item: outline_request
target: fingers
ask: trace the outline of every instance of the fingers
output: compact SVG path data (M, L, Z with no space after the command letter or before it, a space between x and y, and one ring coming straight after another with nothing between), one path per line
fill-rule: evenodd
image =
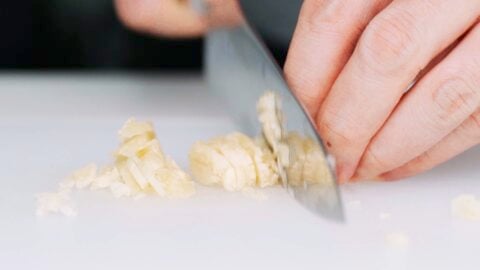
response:
M448 160L474 146L480 144L480 109L471 116L459 127L437 144L429 150L401 167L381 175L379 179L389 180L393 180L408 177L428 170Z
M319 131L327 145L331 145L330 152L337 157L337 171L340 181L350 178L354 172L359 160L374 134L380 129L394 108L408 86L420 71L438 54L446 48L472 25L480 11L480 1L463 1L437 0L434 4L430 1L405 0L392 2L388 7L377 15L366 28L354 52L333 86L318 114L317 121Z
M126 26L135 30L152 34L169 36L174 37L189 37L198 36L202 34L206 31L207 25L204 19L191 8L188 1L184 0L115 0L115 4L118 15Z
M319 105L328 91L352 52L358 38L370 19L391 0L356 1L340 0L336 1L326 0L306 0L303 4L284 68L287 81L298 97L306 107L312 116L316 115Z
M359 178L365 178L372 177L393 169L415 158L432 147L456 128L480 107L480 25L473 29L461 43L439 64L420 81L405 97L379 133L373 139L365 153L357 172Z

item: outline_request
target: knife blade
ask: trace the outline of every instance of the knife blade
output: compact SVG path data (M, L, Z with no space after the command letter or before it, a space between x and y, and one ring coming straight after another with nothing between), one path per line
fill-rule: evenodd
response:
M250 135L260 134L261 129L255 107L258 100L267 91L274 91L281 103L281 110L284 120L284 133L289 135L293 132L311 140L316 144L325 158L325 165L330 182L301 179L301 183L294 182L289 173L293 168L285 168L286 174L283 174L285 178L286 188L293 197L309 210L318 215L337 221L344 221L342 202L334 171L333 158L326 155L325 147L316 130L312 120L289 88L277 63L261 40L257 35L244 17L238 2L231 0L228 5L213 7L209 6L200 8L210 17L211 25L205 40L204 50L205 60L205 76L210 90L216 95L222 97L243 131ZM211 17L212 9L216 9L222 15L221 21ZM293 166L293 161L302 159L293 157L295 151L290 151L290 162L289 166ZM298 162L294 163L298 171ZM230 14L231 21L225 14ZM322 164L318 164L320 169Z

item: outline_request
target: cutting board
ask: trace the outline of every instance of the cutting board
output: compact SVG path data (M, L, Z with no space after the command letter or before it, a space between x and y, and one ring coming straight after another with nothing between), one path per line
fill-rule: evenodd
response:
M468 193L480 196L480 149L474 149L430 172L398 182L386 183L368 182L341 186L347 219L346 224L337 224L320 218L303 209L279 187L263 190L266 200L259 200L240 193L229 193L217 188L199 188L195 197L182 200L170 200L150 196L141 200L115 199L107 192L82 191L74 194L79 216L72 218L58 216L36 217L34 194L51 190L73 170L91 162L102 164L108 163L117 144L116 132L128 117L153 121L164 150L187 169L187 152L192 142L236 130L235 124L225 111L221 101L209 95L200 77L195 75L129 74L12 74L0 75L0 269L70 269L284 269L480 269L480 222L468 222L451 218L450 201L460 194ZM385 238L392 233L399 233L409 238L409 244L403 247L389 245Z

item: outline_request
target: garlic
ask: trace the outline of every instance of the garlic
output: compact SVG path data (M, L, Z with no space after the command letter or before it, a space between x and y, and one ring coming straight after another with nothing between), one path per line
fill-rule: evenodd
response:
M252 139L241 133L236 132L225 136L214 138L208 141L195 143L191 149L189 156L191 172L196 180L201 183L207 185L219 185L229 191L237 191L242 190L248 187L264 187L273 185L278 182L278 175L276 172L275 162L272 154L254 143Z
M67 179L67 181L71 181L76 188L78 189L82 189L89 186L95 180L97 171L97 166L92 163L80 169L73 172L71 176Z
M147 194L155 193L161 196L173 198L188 197L195 193L195 187L189 176L170 157L165 156L155 135L152 124L145 122L139 122L132 118L127 121L119 132L120 145L114 155L115 159L114 164L102 168L97 176L97 168L96 164L90 164L85 167L74 172L67 180L60 183L58 192L50 193L44 193L37 195L37 215L41 216L50 213L59 213L70 216L77 214L71 205L70 194L73 188L80 189L90 187L91 190L104 189L110 190L114 197L127 197L140 198Z
M71 217L76 216L77 214L70 197L70 191L66 190L61 190L57 192L45 193L41 193L36 195L37 202L37 206L36 215L39 216L44 216L50 213L59 213Z
M459 196L452 200L451 205L451 212L454 217L460 218L466 220L480 220L480 200L473 195L468 194L464 194Z
M290 164L286 171L288 178L289 184L294 186L304 184L302 183L321 184L326 185L334 183L323 152L320 146L315 141L310 138L302 136L295 132L288 133L287 140L286 140L289 147L290 155Z
M114 154L116 159L115 166L120 175L120 181L129 188L128 196L135 196L144 192L153 191L161 196L170 197L187 197L191 195L195 192L195 187L189 176L176 164L174 160L164 154L154 132L152 124L145 122L138 122L132 118L127 121L119 132L119 136L122 143L119 148Z

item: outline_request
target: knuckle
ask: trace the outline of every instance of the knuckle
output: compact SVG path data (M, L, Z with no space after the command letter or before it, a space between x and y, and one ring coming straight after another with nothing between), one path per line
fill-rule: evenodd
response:
M299 19L302 23L300 24L308 33L325 35L326 34L339 36L343 36L342 25L349 16L350 9L346 2L347 1L335 1L315 0L307 2L309 11L305 16L300 16Z
M434 107L433 117L435 121L435 124L439 124L441 128L445 125L449 125L450 123L460 121L475 111L479 103L480 95L477 90L470 81L461 76L455 75L444 81L437 89L433 91L432 100Z
M408 11L392 10L388 10L374 18L367 27L359 42L359 53L362 59L368 67L377 69L382 72L396 72L403 68L412 58L417 50L418 45L417 36L417 28L415 16Z

